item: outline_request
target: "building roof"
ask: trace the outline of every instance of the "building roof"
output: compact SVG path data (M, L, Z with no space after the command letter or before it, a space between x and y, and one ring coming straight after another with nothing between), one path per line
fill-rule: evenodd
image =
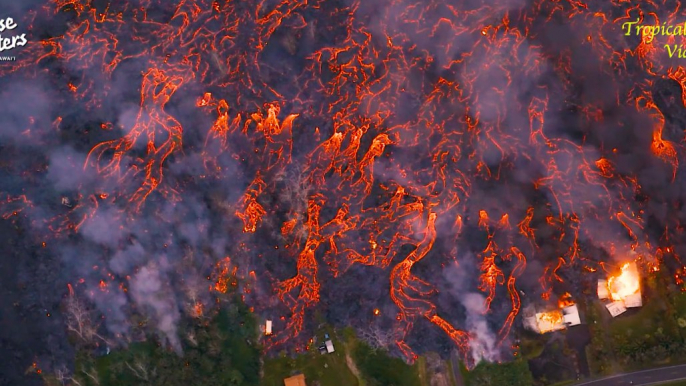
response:
M326 348L328 353L333 353L335 351L334 348L333 344L331 340L327 340L325 343L326 344Z
M304 374L299 374L294 376L287 378L284 379L284 385L287 386L306 386Z
M563 308L563 319L565 324L569 326L573 326L581 324L580 316L579 313L578 308L576 304Z
M625 307L630 308L641 307L642 305L642 300L641 293L639 290L639 292L628 296L623 299L624 301Z
M544 313L537 313L536 318L538 329L540 333L543 333L565 329L565 325L563 323L563 314L558 310L554 310Z
M597 290L597 291L599 299L603 300L604 299L608 299L610 296L607 280L601 280L603 279L599 280L598 279Z
M620 300L621 301L617 301L607 304L606 307L612 316L613 317L615 317L623 313L627 310L624 304L624 302Z

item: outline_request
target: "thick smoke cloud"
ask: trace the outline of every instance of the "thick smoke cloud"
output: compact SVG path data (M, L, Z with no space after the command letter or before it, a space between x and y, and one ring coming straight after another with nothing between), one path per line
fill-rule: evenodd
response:
M686 252L682 234L673 230L686 216L678 204L683 198L683 172L651 152L656 111L636 108L636 94L653 92L638 58L621 66L612 50L631 49L615 24L600 25L595 17L550 17L552 4L514 0L483 7L481 2L354 2L349 0L264 14L260 16L293 15L282 20L253 20L255 3L227 4L218 15L194 12L173 2L145 1L119 5L127 26L119 26L115 19L90 24L89 33L80 36L79 24L93 15L66 7L53 22L53 6L37 2L16 3L10 10L19 16L34 7L22 25L33 25L30 40L18 63L1 63L0 162L0 193L11 198L0 209L31 232L25 237L46 243L60 277L41 308L58 303L69 282L99 310L112 341L133 341L129 316L142 313L170 345L180 353L179 324L196 303L211 304L207 277L224 261L258 277L248 298L258 315L275 319L275 328L285 328L293 312L274 295L276 284L300 273L296 260L310 235L320 245L315 252L321 294L320 306L332 321L366 331L371 324L394 332L373 338L395 351L405 324L435 314L473 335L470 355L475 361L501 359L497 330L511 309L509 290L499 283L490 310L486 310L486 288L479 291L482 263L491 257L504 282L515 269L514 247L527 256L527 268L516 284L531 300L546 292L540 282L555 286L550 267L563 257L568 286L579 281L581 267L606 258L624 260L634 248L650 262L667 238L678 253ZM388 281L391 270L426 243L429 212L436 214L436 242L412 267L412 274L436 287L412 300L432 310L406 317L389 294L399 284ZM244 122L276 99L281 105L280 120L297 113L291 138L281 144L273 126L261 133ZM307 221L314 202L321 202L320 226L341 214L345 224L324 229L335 234L316 235ZM266 211L252 234L237 214L246 211L244 197L252 198ZM320 144L341 133L338 155L327 157ZM60 42L59 54L44 59L40 40ZM381 155L367 156L380 133L389 136ZM355 133L361 134L358 152L347 154ZM212 93L211 107L197 103L206 92ZM97 144L112 145L110 150L88 154ZM682 134L668 118L664 132ZM373 179L368 197L358 197L367 181ZM345 265L354 252L361 256L352 269ZM406 194L396 203L388 203L400 187ZM532 208L530 236L522 225ZM169 126L182 132L170 142ZM603 159L612 167L605 172L597 165ZM212 10L210 1L198 1L203 9ZM606 4L592 11L605 13L612 5ZM136 11L140 5L147 8L145 19ZM371 309L381 310L373 323ZM417 351L436 348L428 342ZM398 218L383 217L394 209Z

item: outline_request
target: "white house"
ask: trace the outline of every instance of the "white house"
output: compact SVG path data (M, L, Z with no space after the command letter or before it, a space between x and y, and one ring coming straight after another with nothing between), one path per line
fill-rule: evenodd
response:
M333 344L331 340L327 340L325 343L327 352L329 353L333 353L335 351L334 348Z

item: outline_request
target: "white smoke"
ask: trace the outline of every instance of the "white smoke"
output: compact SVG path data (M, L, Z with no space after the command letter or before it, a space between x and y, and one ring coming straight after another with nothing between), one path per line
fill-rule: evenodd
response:
M497 348L497 339L496 334L490 331L485 315L486 310L485 303L485 297L477 293L469 293L459 297L467 312L466 328L473 338L470 343L471 352L475 365L483 360L491 362L495 361L499 359L499 351Z
M142 268L131 280L131 293L137 304L147 308L154 314L152 315L157 322L158 328L165 336L167 340L177 353L182 353L181 343L177 331L177 323L180 317L180 314L175 297L172 291L163 285L163 278L160 277L160 270L156 267L151 267L150 263L148 266Z

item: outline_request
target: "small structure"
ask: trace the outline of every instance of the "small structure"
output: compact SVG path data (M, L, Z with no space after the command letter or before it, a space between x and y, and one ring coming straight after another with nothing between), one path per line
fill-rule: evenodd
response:
M608 310L613 318L627 311L627 309L623 301L619 300L620 301L616 301L606 304L607 311Z
M605 306L613 317L623 314L629 308L635 308L642 307L642 296L640 286L640 278L637 266L635 262L629 262L622 265L620 273L610 277L606 280L602 279L598 280L598 299L607 301Z
M568 327L579 325L581 324L580 316L577 305L573 304L562 309L563 316L563 320L564 324Z
M331 340L327 340L325 343L326 349L328 353L333 353L335 351L334 348L333 344Z
M294 376L287 378L284 379L284 385L287 386L306 386L304 374L299 374Z
M607 280L601 279L598 280L597 288L598 298L602 300L610 298L610 294L607 282Z
M642 307L642 297L640 292L630 295L626 296L623 300L626 308L633 308Z
M319 351L321 355L322 353L322 355L327 353L327 347L325 345L321 345L320 347L319 345Z
M272 333L272 321L270 320L266 320L265 327L265 335L271 335Z
M525 327L540 334L544 334L549 332L562 330L573 326L580 325L581 321L577 305L573 304L558 309L542 312L536 312L535 306L531 305L524 308L523 313L523 323Z
M561 330L565 328L563 321L563 315L561 311L557 310L546 312L536 314L536 321L537 327L540 333L544 333L554 331Z

